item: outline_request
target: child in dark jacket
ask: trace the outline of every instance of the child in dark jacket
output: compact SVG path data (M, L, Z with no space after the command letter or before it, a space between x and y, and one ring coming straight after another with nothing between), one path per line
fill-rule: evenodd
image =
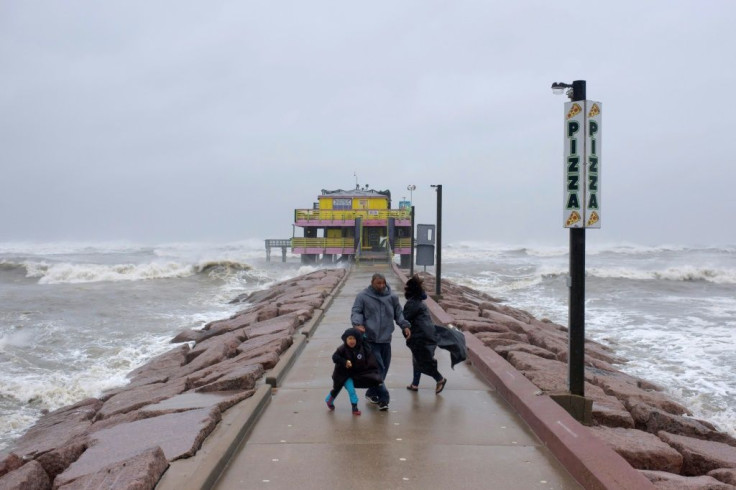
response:
M354 388L368 388L377 386L382 383L380 368L374 356L363 342L363 337L360 331L354 328L348 328L342 335L343 344L337 348L332 357L335 367L333 373L333 388L325 399L326 404L330 410L335 410L334 401L344 385L348 392L354 416L362 414L357 406L358 398Z

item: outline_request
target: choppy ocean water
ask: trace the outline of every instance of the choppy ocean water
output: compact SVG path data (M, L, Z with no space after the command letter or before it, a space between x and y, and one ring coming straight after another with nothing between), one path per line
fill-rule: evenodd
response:
M242 307L228 304L236 295L314 270L300 265L299 258L290 256L284 264L277 252L267 264L262 239L224 244L183 243L148 246L133 244L38 244L0 243L0 451L30 427L45 410L52 410L125 383L125 374L154 356L171 348L170 339L183 328L199 328L209 321L224 318ZM736 248L643 247L624 245L588 249L586 268L586 336L608 344L629 361L622 369L661 385L701 417L736 435L736 355L733 347L736 336ZM509 304L566 326L568 294L565 278L568 270L567 247L515 247L476 242L456 242L443 248L443 277L508 300Z

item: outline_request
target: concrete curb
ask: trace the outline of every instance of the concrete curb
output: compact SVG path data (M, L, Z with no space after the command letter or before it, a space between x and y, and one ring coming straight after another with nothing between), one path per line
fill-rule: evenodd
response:
M493 350L487 347L474 335L465 332L468 354L468 358L477 371L486 379L529 426L573 477L585 488L590 490L607 489L655 489L654 485L644 476L571 416L560 406L546 395L540 395L540 390L510 364Z
M295 335L293 343L287 351L281 355L280 359L274 368L271 369L265 379L265 383L273 387L278 387L304 348L307 342L307 337L303 335Z
M300 334L307 337L311 337L316 329L322 318L327 307L322 307L325 309L319 308L314 310L312 318L305 324L301 328Z
M222 419L215 429L206 439L194 457L172 462L156 486L156 490L173 490L206 489L213 488L217 480L224 472L230 460L252 429L271 400L271 385L264 384L257 389L253 396L241 402L224 412Z

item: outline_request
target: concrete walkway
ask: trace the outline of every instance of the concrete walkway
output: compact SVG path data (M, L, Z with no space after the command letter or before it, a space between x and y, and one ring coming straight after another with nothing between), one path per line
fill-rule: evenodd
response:
M411 354L397 328L392 345L392 361L387 383L391 396L390 410L382 413L364 399L364 390L359 390L362 416L353 416L345 389L337 399L334 413L327 409L324 399L332 384L332 353L341 342L340 335L350 324L350 311L356 294L370 283L370 276L377 270L385 274L393 290L400 293L404 290L391 270L384 266L362 267L353 271L279 388L275 389L272 400L249 436L216 484L217 489L265 488L270 489L374 489L449 488L454 490L485 488L505 489L572 489L581 488L505 401L465 363L450 370L448 352L438 349L439 368L449 382L441 395L435 395L433 379L423 376L418 393L404 389L411 380Z

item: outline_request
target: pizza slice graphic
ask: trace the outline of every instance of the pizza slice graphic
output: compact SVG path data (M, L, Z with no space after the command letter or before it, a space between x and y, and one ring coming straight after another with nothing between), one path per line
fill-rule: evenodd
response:
M577 211L573 211L570 215L566 223L566 226L570 226L580 221L581 219L580 215Z
M591 214L587 223L586 226L590 226L598 222L599 220L599 214L598 216L597 212L593 211Z
M570 119L575 116L582 111L581 107L578 103L574 103L571 108L567 114L567 119Z
M600 114L600 109L597 103L594 103L589 112L588 117L592 117L596 116Z

